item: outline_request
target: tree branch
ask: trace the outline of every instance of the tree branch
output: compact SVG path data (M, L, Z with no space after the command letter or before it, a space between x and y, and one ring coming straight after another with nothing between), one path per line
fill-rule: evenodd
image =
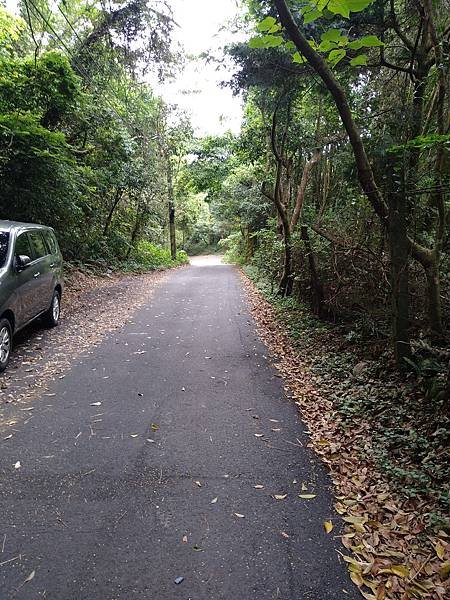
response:
M312 48L294 20L285 0L274 0L282 24L285 28L290 38L295 44L300 53L305 57L320 77L332 95L344 126L348 134L353 150L360 184L376 213L383 222L387 222L388 212L387 207L383 197L376 184L372 170L358 129L355 123L345 92L321 55Z
M316 163L320 161L323 149L317 148L314 151L313 155L307 162L304 167L299 187L297 193L296 202L290 224L290 229L291 233L294 231L302 212L307 184L308 182L310 173Z

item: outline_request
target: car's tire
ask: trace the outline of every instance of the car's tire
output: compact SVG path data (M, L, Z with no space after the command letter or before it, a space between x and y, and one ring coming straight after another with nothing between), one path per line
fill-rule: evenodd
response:
M0 321L0 373L4 371L7 368L12 348L12 329L10 321L3 317Z
M44 318L45 324L49 327L56 327L59 323L61 307L61 297L59 292L55 289L52 299L51 304L47 312L45 313Z

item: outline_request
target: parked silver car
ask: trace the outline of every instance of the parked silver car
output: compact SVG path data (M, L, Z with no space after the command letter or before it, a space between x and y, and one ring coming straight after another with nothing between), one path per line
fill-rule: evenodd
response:
M62 279L63 261L55 235L51 228L39 225L0 220L0 373L7 367L11 352L13 335L32 321L38 317L43 317L48 326L56 326L59 321L63 283Z

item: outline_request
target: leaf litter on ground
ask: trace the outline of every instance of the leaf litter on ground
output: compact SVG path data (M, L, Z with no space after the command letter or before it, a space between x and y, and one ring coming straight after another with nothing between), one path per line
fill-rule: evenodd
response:
M259 336L268 347L275 361L274 365L285 382L292 398L298 406L310 437L309 445L321 458L329 469L336 492L335 509L345 523L345 530L341 537L344 548L353 555L343 557L348 565L350 578L367 600L446 600L450 585L450 537L446 531L437 531L430 527L430 514L433 510L432 498L409 498L397 493L392 484L368 457L367 449L372 443L370 425L362 420L355 421L352 428L344 427L341 416L333 406L332 395L335 383L330 375L329 389L310 367L314 358L324 352L323 345L313 339L309 348L307 340L302 347L295 348L275 309L248 278L242 274L251 312L256 322ZM316 495L308 493L308 486L304 484L300 495L309 499Z

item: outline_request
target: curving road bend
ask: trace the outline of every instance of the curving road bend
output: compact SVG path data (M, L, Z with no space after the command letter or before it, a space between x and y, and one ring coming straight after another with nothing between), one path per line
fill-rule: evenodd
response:
M334 534L337 528L329 480L317 458L306 448L307 438L293 402L289 401L258 337L246 306L237 271L214 258L199 258L187 269L175 270L158 288L150 303L138 310L124 327L108 335L101 344L85 354L33 404L33 418L21 424L12 439L0 440L0 598L64 600L266 600L339 600L359 597L348 578ZM327 536L322 523L332 517L336 529ZM315 494L315 498L301 499L298 494Z

